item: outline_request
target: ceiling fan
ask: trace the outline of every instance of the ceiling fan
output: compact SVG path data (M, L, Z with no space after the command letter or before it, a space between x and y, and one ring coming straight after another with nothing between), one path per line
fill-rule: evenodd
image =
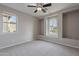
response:
M29 5L26 7L35 7L37 9L33 12L35 13L39 11L43 11L45 14L47 9L46 7L49 7L53 4L49 3L46 4L42 3L36 3L36 5Z

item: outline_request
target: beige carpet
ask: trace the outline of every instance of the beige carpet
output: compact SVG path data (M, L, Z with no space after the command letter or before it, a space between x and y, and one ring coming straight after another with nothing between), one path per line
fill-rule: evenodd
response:
M4 55L2 56L6 55L9 56L7 55L12 56L29 56L27 55L32 56L71 56L69 55L73 56L71 55L77 55L75 56L79 55L79 49L68 47L56 44L43 41L37 40L35 41L33 41L29 43L26 43L15 46L7 48L0 50L0 55Z

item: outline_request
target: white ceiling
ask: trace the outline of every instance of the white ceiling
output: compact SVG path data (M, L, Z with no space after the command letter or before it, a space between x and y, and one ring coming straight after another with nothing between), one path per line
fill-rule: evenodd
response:
M20 11L31 15L39 18L43 17L43 16L57 11L67 8L75 6L78 6L79 4L77 3L52 3L52 6L51 7L47 7L47 9L48 9L46 13L41 12L33 13L35 9L34 7L32 8L27 7L28 4L29 6L29 3L3 3L3 5L5 5L9 7L13 8Z

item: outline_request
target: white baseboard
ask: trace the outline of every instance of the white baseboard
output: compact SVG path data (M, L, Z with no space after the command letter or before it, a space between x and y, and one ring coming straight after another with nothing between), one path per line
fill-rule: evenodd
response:
M78 48L79 50L79 40L74 39L70 39L64 38L60 39L50 38L50 39L40 35L38 38L39 39L45 41L47 41L53 43L59 44L71 47L76 48Z
M13 44L8 45L1 47L0 48L1 49L2 49L14 46L22 44L32 42L30 41L22 41L24 42L20 42Z

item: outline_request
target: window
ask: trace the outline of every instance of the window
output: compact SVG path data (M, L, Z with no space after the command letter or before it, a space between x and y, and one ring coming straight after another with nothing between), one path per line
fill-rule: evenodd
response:
M47 34L48 35L55 37L58 37L58 17L56 16L52 16L54 17L49 17L47 20L48 25L46 26L48 30L46 31L48 31Z
M16 32L16 16L3 16L3 32Z
M13 14L4 13L0 13L0 33L7 32L16 32L16 19L17 21L16 16L11 15Z

